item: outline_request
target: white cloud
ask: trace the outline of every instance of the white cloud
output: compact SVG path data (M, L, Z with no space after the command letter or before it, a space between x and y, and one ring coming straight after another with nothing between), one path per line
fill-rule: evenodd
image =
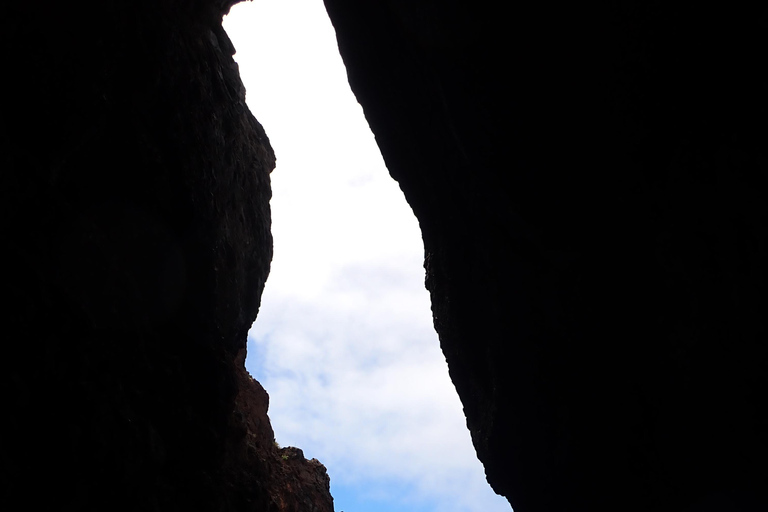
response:
M360 108L349 90L333 32L321 0L259 0L235 6L224 24L235 45L250 108L266 129L277 155L278 166L273 175L273 225L275 256L257 321L250 333L248 367L270 393L270 417L280 444L300 446L308 457L316 457L326 465L333 483L356 485L372 496L386 496L390 485L412 486L412 499L424 501L433 510L462 512L511 510L504 500L492 493L474 453L461 409L432 325L428 295L423 286L422 248L418 224L396 183L389 177Z
M392 314L392 310L400 310L397 298L385 293L374 299L338 307L335 294L328 289L328 304L315 304L289 299L277 300L265 298L265 309L252 330L252 348L261 355L263 366L256 371L271 396L270 414L280 443L301 446L310 457L317 457L328 466L332 479L347 483L363 480L400 480L414 484L420 496L458 506L457 510L493 510L491 491L483 480L482 468L475 458L457 396L449 379L436 336L428 324L428 303L408 310L409 314ZM496 503L497 510L510 510L504 503Z

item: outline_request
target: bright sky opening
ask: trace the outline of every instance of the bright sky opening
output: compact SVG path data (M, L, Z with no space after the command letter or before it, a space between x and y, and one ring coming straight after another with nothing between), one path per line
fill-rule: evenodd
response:
M270 418L280 445L301 447L308 458L317 458L328 468L336 512L510 512L508 502L494 493L486 482L483 467L476 458L459 400L450 379L432 322L428 292L424 289L423 248L417 221L396 182L390 178L362 111L349 87L332 28L321 0L257 0L236 5L223 23L235 46L250 109L265 128L277 156L277 167L272 174L274 257L259 316L249 334L247 368L270 394Z

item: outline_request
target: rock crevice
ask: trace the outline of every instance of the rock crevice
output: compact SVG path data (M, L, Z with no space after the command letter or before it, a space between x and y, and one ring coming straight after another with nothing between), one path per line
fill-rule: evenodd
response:
M349 77L390 170L419 220L424 239L426 276L437 332L489 483L519 512L765 510L768 414L765 329L766 151L768 107L760 65L765 59L766 9L757 6L629 2L604 8L564 2L499 6L498 2L325 0ZM326 470L294 448L278 449L266 414L269 396L243 369L246 333L256 315L271 259L269 174L276 163L267 136L244 104L244 91L221 20L232 0L60 2L44 1L6 5L0 24L6 88L0 121L0 225L5 247L2 505L11 508L82 510L333 511Z

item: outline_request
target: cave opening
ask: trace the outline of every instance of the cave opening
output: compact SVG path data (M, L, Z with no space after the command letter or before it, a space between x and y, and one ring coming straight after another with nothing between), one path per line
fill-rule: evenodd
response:
M306 458L318 458L328 469L336 510L477 511L509 510L508 502L491 491L473 448L458 399L432 324L428 292L424 289L423 248L418 223L396 182L390 177L360 107L350 89L333 30L321 0L263 0L235 5L223 23L234 45L249 108L264 127L277 156L277 166L272 175L272 224L274 255L258 318L249 334L246 368L270 393L270 416L278 443L303 448Z

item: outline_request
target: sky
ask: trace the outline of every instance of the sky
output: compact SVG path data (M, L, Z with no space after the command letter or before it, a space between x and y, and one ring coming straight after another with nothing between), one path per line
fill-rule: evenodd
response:
M258 317L249 334L246 367L270 394L269 414L279 445L302 447L307 458L318 458L328 469L336 512L508 512L512 508L486 484L483 467L476 458L465 420L432 324L428 292L424 289L423 250L418 223L395 181L390 178L361 109L349 87L331 24L321 0L256 0L235 5L223 24L234 44L249 107L266 130L277 157L277 167L272 174L274 257Z

